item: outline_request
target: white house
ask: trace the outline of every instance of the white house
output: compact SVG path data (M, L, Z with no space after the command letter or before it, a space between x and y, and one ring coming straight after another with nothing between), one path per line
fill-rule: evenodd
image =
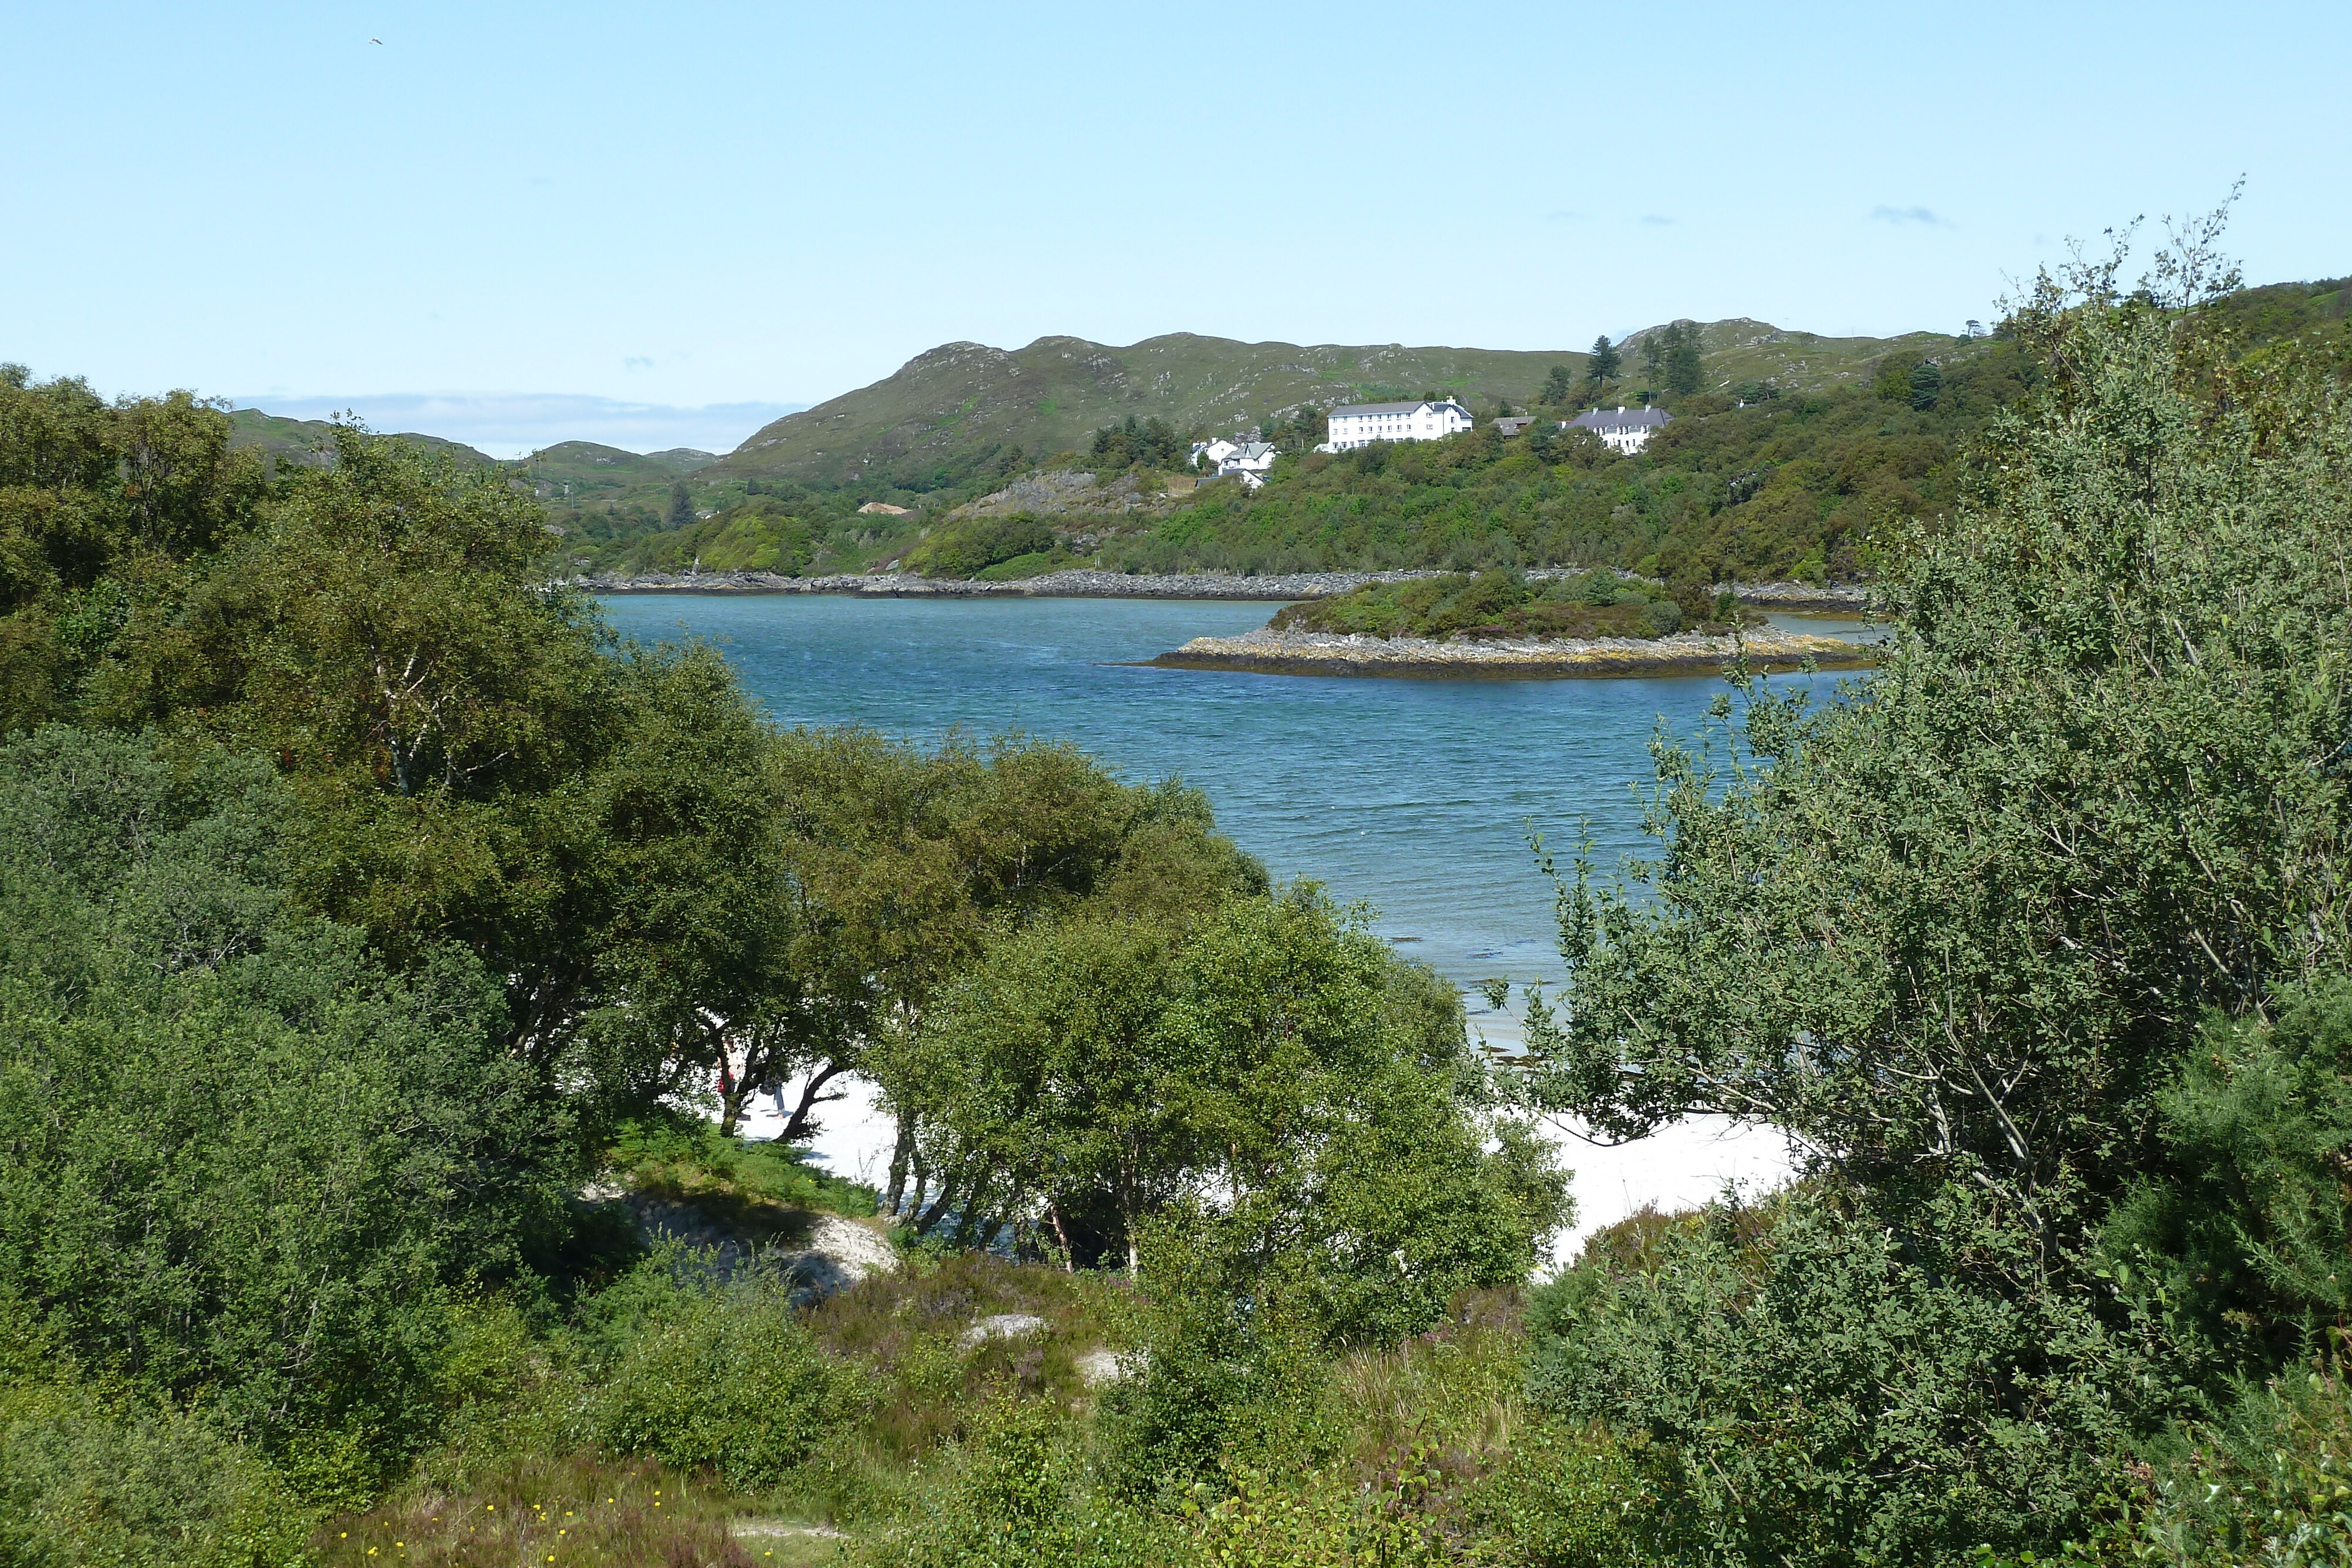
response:
M1567 426L1592 431L1612 449L1627 456L1637 453L1644 447L1651 435L1672 421L1672 415L1661 409L1650 408L1629 410L1621 404L1613 413L1596 408L1566 423Z
M1213 467L1219 467L1240 448L1241 444L1225 438L1219 438L1209 442L1195 442L1191 448L1192 459L1197 465L1204 456Z
M1376 442L1396 442L1436 439L1472 428L1474 422L1468 412L1451 399L1438 402L1396 402L1339 406L1328 413L1328 437L1322 450L1336 452L1354 449Z
M1227 443L1212 444L1211 452L1218 445L1229 445L1233 449L1217 461L1217 472L1220 476L1239 475L1250 489L1255 489L1264 483L1264 477L1270 470L1277 455L1276 446L1264 443L1248 443L1236 445Z

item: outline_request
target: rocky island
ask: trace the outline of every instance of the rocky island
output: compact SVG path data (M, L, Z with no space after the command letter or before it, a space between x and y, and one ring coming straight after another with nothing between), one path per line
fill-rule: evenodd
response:
M1685 591L1680 599L1656 584L1602 570L1541 579L1502 570L1370 583L1328 599L1288 605L1265 627L1237 637L1201 637L1149 662L1158 667L1318 675L1520 678L1710 673L1739 658L1759 670L1864 668L1875 662L1872 650L1849 639L1783 630L1766 622L1729 590Z
M1467 640L1306 632L1268 627L1234 638L1199 637L1149 662L1158 667L1312 675L1529 678L1671 674L1710 674L1743 653L1752 668L1771 671L1796 669L1808 660L1823 669L1865 668L1875 661L1866 646L1838 638L1762 626L1718 635L1689 631L1658 638L1526 638Z

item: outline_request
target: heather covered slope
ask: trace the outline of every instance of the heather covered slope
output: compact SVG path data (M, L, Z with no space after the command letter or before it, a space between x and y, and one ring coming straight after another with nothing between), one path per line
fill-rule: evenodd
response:
M948 343L919 356L887 379L769 424L724 461L719 472L743 477L788 477L816 484L893 483L915 489L940 488L973 472L1016 445L1034 461L1084 445L1097 428L1133 415L1160 418L1181 429L1224 430L1265 422L1302 406L1444 392L1473 402L1530 401L1555 363L1580 371L1580 357L1566 351L1245 343L1179 332L1119 349L1067 337L1047 337L1012 352L971 342Z
M951 486L991 466L1005 472L1014 448L1031 463L1084 446L1095 430L1133 415L1187 430L1223 432L1275 423L1301 408L1327 409L1334 403L1445 394L1486 413L1503 402L1518 407L1536 402L1554 367L1564 367L1581 389L1588 358L1580 351L1255 343L1178 332L1122 348L1051 336L1013 352L971 342L950 343L919 355L889 378L767 425L704 477L791 478L805 484L933 490ZM1741 318L1699 328L1707 387L1769 379L1786 390L1819 390L1860 379L1886 353L1950 352L1953 339L1921 332L1893 340L1823 338ZM1644 386L1637 350L1608 392L1628 399Z

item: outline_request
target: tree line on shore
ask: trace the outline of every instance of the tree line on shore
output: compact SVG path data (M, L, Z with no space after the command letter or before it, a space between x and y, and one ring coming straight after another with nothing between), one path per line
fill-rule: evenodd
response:
M1707 727L1654 745L1653 858L1612 876L1585 845L1549 852L1569 985L1526 999L1528 1057L1498 1066L1467 1046L1459 998L1309 884L1277 889L1181 785L1134 785L1052 742L906 744L768 725L711 650L630 646L535 571L542 517L509 488L351 432L324 465L268 475L240 461L205 406L0 378L0 664L8 706L0 801L0 1557L24 1562L766 1562L723 1529L730 1513L780 1512L847 1531L821 1550L893 1563L1864 1563L2332 1561L2345 1552L2352 1400L2336 1369L2352 1243L2352 904L2347 895L2352 407L2324 358L2242 351L2206 230L2168 249L2139 292L2101 263L2043 282L2005 325L2032 392L1990 425L1945 518L1889 542L1885 662L1830 702L1734 674ZM795 1134L850 1073L873 1081L903 1131L879 1207L905 1261L815 1306L782 1270L654 1248L584 1184L698 1104L719 1124L660 1146L720 1180L748 1099L782 1086ZM1534 1117L1627 1140L1697 1112L1778 1126L1801 1155L1790 1186L1612 1227L1549 1281L1531 1281L1569 1197Z

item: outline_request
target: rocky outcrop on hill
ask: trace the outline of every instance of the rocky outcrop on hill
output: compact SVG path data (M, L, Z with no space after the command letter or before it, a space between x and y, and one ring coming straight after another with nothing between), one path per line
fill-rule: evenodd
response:
M1025 515L1042 517L1125 515L1162 497L1146 493L1138 476L1129 471L1106 485L1097 484L1094 472L1075 470L1041 470L948 512L948 521L963 517Z

